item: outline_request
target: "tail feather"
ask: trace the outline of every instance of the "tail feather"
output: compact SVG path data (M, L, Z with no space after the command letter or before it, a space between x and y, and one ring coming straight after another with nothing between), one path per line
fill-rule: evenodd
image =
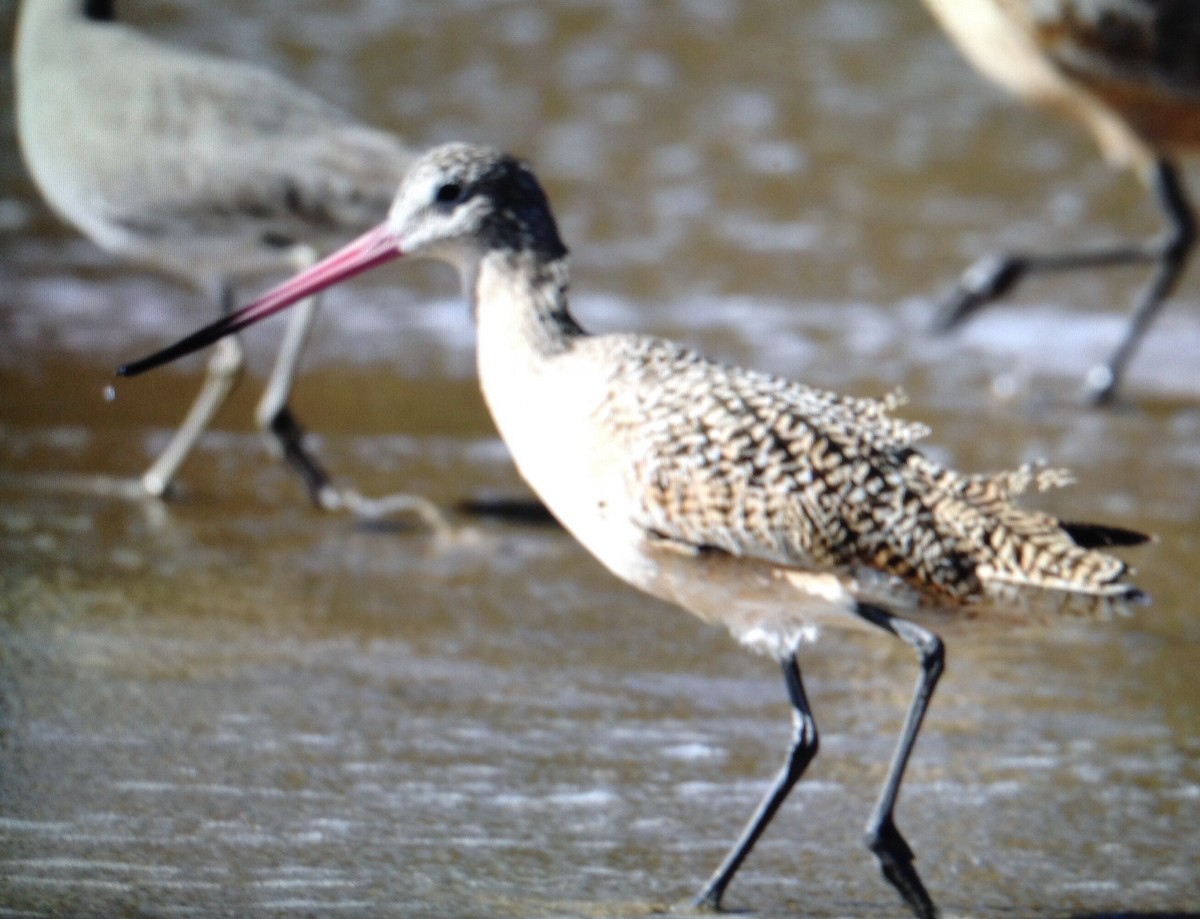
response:
M1130 547L1144 544L1151 541L1151 536L1137 531L1107 525L1087 523L1059 521L1059 527L1068 534L1077 547L1085 549L1093 549L1113 547Z
M965 476L930 465L931 478L942 499L934 505L944 526L958 536L960 550L973 562L975 574L986 593L1013 587L1077 595L1086 606L1086 597L1103 598L1122 603L1139 601L1146 595L1123 580L1130 571L1124 561L1102 549L1140 545L1150 538L1132 530L1099 524L1064 522L1045 512L1020 507L1014 499L1031 486L1041 490L1068 485L1072 480L1067 470L1049 469L1030 464L1013 471L996 474Z
M995 519L995 530L978 560L981 566L980 575L985 580L1000 580L1049 589L1116 598L1126 598L1139 591L1124 580L1130 570L1125 561L1102 549L1114 546L1135 545L1145 541L1145 537L1132 531L1095 525L1064 524L1050 515L1009 505Z

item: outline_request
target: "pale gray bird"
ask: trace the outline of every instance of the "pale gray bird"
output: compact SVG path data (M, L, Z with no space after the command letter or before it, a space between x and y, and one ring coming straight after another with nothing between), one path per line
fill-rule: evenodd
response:
M477 366L485 400L522 476L564 526L613 573L634 586L728 628L742 644L779 660L795 715L795 736L782 770L728 856L699 893L696 904L717 907L735 873L817 750L817 731L801 679L797 650L823 627L885 631L908 643L920 656L921 675L883 790L867 824L866 841L887 877L918 917L937 915L892 815L903 774L943 665L943 643L932 628L956 623L1005 628L1034 617L1107 613L1143 597L1126 579L1126 564L1100 547L1144 542L1140 534L1105 526L1067 523L1017 506L1013 498L1033 483L1042 489L1065 482L1063 471L1027 469L993 475L963 475L934 463L913 447L926 428L891 417L896 402L849 398L746 369L715 363L676 343L634 334L590 335L569 312L567 253L539 182L523 163L488 147L451 143L424 154L407 173L385 223L244 309L151 357L121 369L128 376L204 346L356 273L401 256L437 258L458 268L478 326Z
M27 167L51 209L108 252L188 281L213 297L227 313L233 306L234 284L267 272L291 272L314 262L318 248L354 235L381 219L412 154L396 136L363 125L329 103L259 67L163 44L115 20L113 0L24 0L18 19L15 59L18 134ZM303 443L303 433L286 404L316 308L312 299L293 317L257 412L257 420L304 479L313 500L322 508L377 512L406 508L428 515L434 510L425 500L401 494L375 503L334 485ZM206 382L180 429L140 480L147 493L160 497L234 385L243 360L236 338L225 340L210 361Z
M1147 240L1056 254L1008 253L986 256L965 272L940 305L938 323L943 328L954 326L981 307L1009 292L1022 277L1029 273L1143 263L1155 265L1155 274L1137 296L1126 335L1107 361L1088 370L1084 393L1096 404L1111 401L1140 342L1180 278L1196 241L1195 217L1175 158L1200 148L1200 4L1192 0L924 0L965 56L985 75L1027 101L1073 118L1087 128L1110 163L1133 169L1151 189L1167 223L1161 235Z

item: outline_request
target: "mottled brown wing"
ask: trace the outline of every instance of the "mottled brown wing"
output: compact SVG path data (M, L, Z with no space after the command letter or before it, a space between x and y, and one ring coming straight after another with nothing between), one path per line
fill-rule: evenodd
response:
M687 350L665 342L644 339L622 373L639 377L637 384L618 387L637 398L612 401L610 423L634 456L631 493L641 496L639 524L650 532L699 548L705 547L808 569L851 569L864 565L927 588L958 596L977 592L974 564L953 530L940 525L926 466L913 466L911 443L926 433L926 428L890 417L893 401L850 399L752 371L714 364Z
M859 576L868 571L900 580L920 590L960 602L983 597L988 583L1074 592L1116 594L1131 590L1120 582L1127 570L1122 560L1082 545L1051 515L1018 506L1013 499L1032 484L1043 490L1070 481L1064 472L1027 467L1005 474L965 476L935 464L911 445L926 429L889 416L895 401L849 399L764 374L715 364L677 345L642 339L621 373L624 398L612 400L609 423L633 455L631 493L639 496L638 521L647 531L696 548L709 548L811 570L843 570Z

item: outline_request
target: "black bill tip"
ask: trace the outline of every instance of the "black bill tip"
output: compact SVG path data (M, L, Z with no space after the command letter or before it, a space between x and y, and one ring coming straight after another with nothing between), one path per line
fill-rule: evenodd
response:
M177 342L147 356L119 366L116 370L117 377L129 377L136 376L193 353L252 323L236 316L229 316L218 320L185 337Z

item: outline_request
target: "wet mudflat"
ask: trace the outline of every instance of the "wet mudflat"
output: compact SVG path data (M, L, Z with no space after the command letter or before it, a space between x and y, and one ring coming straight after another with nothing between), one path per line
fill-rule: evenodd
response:
M473 383L470 319L446 273L404 265L331 294L294 404L331 467L370 494L410 488L450 509L459 532L439 540L405 518L373 525L317 514L252 429L253 376L184 471L178 496L167 505L121 499L100 486L140 473L195 391L199 360L121 385L112 404L101 398L112 367L192 328L211 309L191 292L115 264L46 215L19 165L10 118L0 128L0 880L0 915L619 916L663 911L693 895L746 818L788 742L788 710L775 665L744 654L722 633L621 586L553 525L452 510L462 502L526 498ZM1131 181L1110 174L1074 130L1011 104L965 69L916 3L641 4L127 3L127 15L163 38L262 61L421 145L456 137L494 142L529 156L546 182L574 256L577 313L589 327L664 332L724 357L863 396L903 385L938 457L977 471L1044 457L1077 472L1073 489L1029 497L1069 519L1095 518L1156 533L1160 542L1129 554L1156 603L1126 620L1015 634L952 635L947 670L905 783L898 818L945 913L999 917L1185 914L1200 910L1200 616L1200 488L1200 312L1190 276L1135 363L1124 403L1111 413L1082 410L1072 401L1081 372L1117 340L1134 273L1039 282L953 339L928 338L929 297L988 243L1100 239L1153 228L1155 216ZM858 838L889 757L917 667L905 649L885 637L827 635L803 656L823 750L729 891L727 906L757 915L904 915ZM278 324L247 337L254 370L265 370Z

